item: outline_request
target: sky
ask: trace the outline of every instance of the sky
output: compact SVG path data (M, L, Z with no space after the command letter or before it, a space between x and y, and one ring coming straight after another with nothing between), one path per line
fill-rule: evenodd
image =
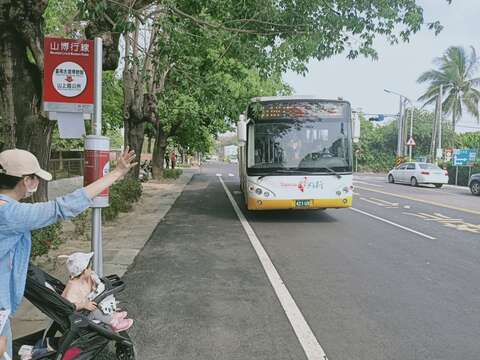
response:
M341 97L351 102L353 108L361 108L365 113L398 114L399 102L398 96L385 93L383 89L390 89L416 101L428 85L415 82L421 73L435 67L433 59L442 55L449 46L474 47L480 56L479 24L480 20L480 0L454 0L450 6L445 0L417 0L418 4L423 7L426 22L439 20L444 27L443 31L437 36L426 27L411 37L410 42L391 46L382 39L378 39L375 46L379 56L378 61L359 57L354 60L347 60L345 53L323 61L311 61L308 66L309 72L305 77L291 72L284 74L284 80L294 88L296 95L317 95L323 98L334 98ZM464 116L458 124L458 132L480 131L480 124L470 116ZM415 106L422 106L419 102Z

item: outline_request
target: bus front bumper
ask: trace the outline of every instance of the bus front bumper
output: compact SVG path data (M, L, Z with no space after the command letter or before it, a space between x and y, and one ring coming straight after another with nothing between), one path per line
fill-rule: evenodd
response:
M352 206L352 196L348 197L333 199L310 199L310 204L306 206L297 206L297 200L292 199L290 200L269 200L257 199L250 197L248 198L247 205L248 210L274 210L289 209L302 210L315 209L338 208L347 208Z

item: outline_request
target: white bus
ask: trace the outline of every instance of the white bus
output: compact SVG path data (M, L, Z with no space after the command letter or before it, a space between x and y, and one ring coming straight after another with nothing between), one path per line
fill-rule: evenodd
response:
M238 124L239 150L239 171L242 190L248 210L346 208L352 205L353 188L352 179L352 140L355 133L359 132L359 126L352 126L351 106L348 102L341 100L325 100L313 97L288 96L290 97L260 97L252 99L245 114L241 116Z

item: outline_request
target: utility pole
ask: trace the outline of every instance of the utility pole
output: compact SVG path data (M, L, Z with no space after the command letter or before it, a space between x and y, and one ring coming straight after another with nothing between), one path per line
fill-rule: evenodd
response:
M438 122L438 110L439 112L438 103L438 95L437 98L435 105L434 117L432 125L432 134L430 150L430 156L432 163L436 163L436 151L437 147L436 140L437 142Z
M409 102L411 106L410 121L410 136L412 139L413 133L413 118L414 104L410 99L403 95L399 93L386 89L384 89L385 92L396 95L400 97L400 107L398 125L398 131L397 152L397 156L406 156L407 154L406 140L407 136L407 130L408 122L406 108L406 103ZM411 146L409 153L411 159Z
M438 134L437 149L442 150L442 112L443 92L443 85L440 85L439 93L438 106Z
M409 142L412 138L413 140L413 121L414 111L414 107L413 103L411 103L410 116L410 123L409 138ZM412 161L412 152L413 146L411 143L409 146L409 161Z
M397 156L400 156L399 157L403 155L403 99L404 98L400 97L399 108L399 114L397 122L398 131L397 146Z

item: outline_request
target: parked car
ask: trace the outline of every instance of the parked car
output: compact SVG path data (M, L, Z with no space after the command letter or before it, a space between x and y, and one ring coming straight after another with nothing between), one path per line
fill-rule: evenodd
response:
M479 196L480 194L480 173L479 173L471 175L469 180L469 184L468 185L473 195L475 195Z
M417 186L420 184L432 184L439 189L443 184L447 184L449 179L447 171L434 164L418 162L410 162L408 163L403 163L390 171L387 176L389 183L408 183L413 186Z

